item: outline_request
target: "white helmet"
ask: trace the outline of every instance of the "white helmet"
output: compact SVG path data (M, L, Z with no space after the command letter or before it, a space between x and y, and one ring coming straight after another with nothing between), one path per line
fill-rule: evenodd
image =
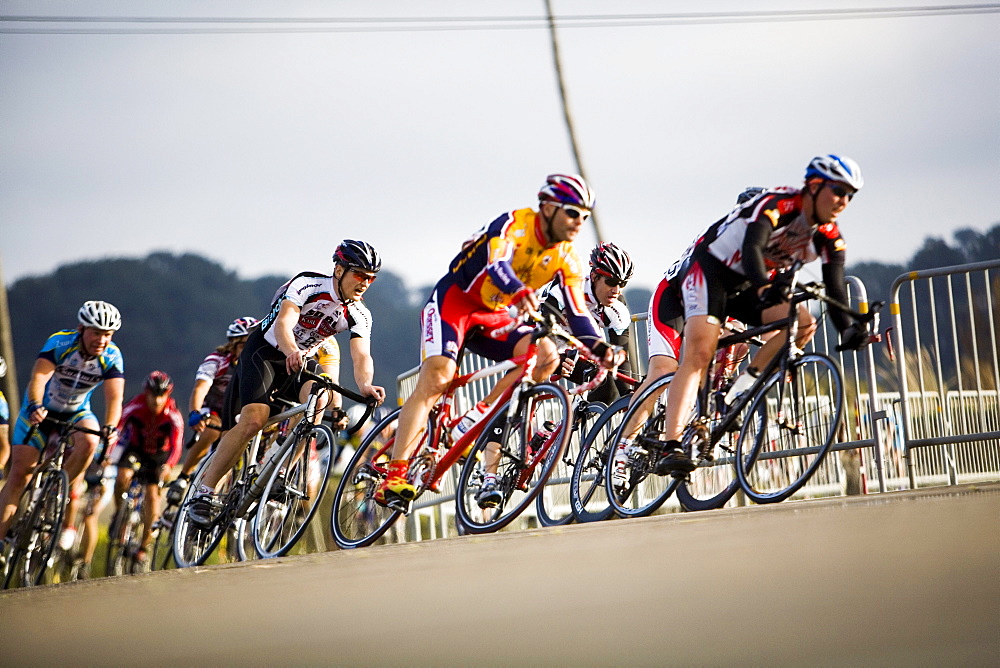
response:
M258 320L248 316L235 319L228 327L226 334L227 338L235 338L245 336L247 336L252 328L258 324Z
M121 326L121 315L117 308L109 303L102 301L87 301L81 307L78 312L78 320L81 325L85 327L91 327L103 330L119 330Z
M808 181L812 178L820 178L827 180L842 182L857 190L862 188L864 181L859 165L849 157L832 155L814 157L807 167L804 180Z
M0 378L6 377L8 367L6 362L4 358L0 355Z

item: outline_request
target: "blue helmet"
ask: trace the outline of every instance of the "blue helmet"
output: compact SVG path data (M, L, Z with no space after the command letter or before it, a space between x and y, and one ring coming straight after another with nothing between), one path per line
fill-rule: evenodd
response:
M864 182L859 165L849 157L832 155L814 157L807 167L804 180L808 181L813 178L842 182L857 190L861 189Z

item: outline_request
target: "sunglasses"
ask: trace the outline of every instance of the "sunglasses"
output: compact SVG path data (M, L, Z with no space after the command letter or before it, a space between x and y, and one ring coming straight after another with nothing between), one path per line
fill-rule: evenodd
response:
M605 283L610 287L626 287L628 282L627 280L621 280L613 278L608 277L604 277Z
M578 218L585 220L591 216L591 211L579 208L573 205L567 204L555 203L558 207L563 209L568 217L574 220Z
M849 202L857 193L857 191L849 189L839 184L832 184L828 186L831 191L836 197L841 198L846 197Z
M351 272L357 281L370 282L368 283L374 282L378 275L364 272L356 269L352 269Z

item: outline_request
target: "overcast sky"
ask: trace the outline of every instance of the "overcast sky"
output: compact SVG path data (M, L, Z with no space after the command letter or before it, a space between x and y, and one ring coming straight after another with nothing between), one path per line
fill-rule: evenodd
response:
M73 261L111 256L143 256L152 250L195 251L247 277L329 269L329 254L343 237L373 242L389 267L415 289L435 282L469 234L504 211L532 205L547 172L574 170L546 30L448 23L449 30L398 30L412 24L372 23L323 32L331 23L277 24L285 32L199 33L203 30L272 30L276 24L158 24L29 23L0 20L0 232L4 275L8 282ZM566 83L585 169L598 196L597 211L605 236L630 252L638 265L636 284L652 287L698 232L727 211L745 185L800 185L804 166L815 153L842 152L861 163L867 186L840 219L850 260L903 261L931 234L946 238L962 227L985 230L1000 219L1000 13L882 18L561 28L559 33ZM405 17L544 16L543 0L403 2L32 2L0 1L2 16ZM631 14L912 6L901 2L768 1L555 2L556 15ZM187 34L13 34L25 30L183 30ZM584 256L597 238L589 228L577 243Z

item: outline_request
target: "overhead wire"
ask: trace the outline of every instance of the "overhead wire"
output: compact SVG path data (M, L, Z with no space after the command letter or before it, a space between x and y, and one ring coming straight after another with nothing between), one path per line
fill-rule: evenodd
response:
M208 34L402 32L508 30L549 29L547 16L521 15L508 16L360 17L290 17L108 16L82 16L0 15L0 33L13 34ZM561 29L634 27L672 25L692 25L847 20L1000 13L1000 3L850 8L621 14L580 14L555 17L555 26Z

